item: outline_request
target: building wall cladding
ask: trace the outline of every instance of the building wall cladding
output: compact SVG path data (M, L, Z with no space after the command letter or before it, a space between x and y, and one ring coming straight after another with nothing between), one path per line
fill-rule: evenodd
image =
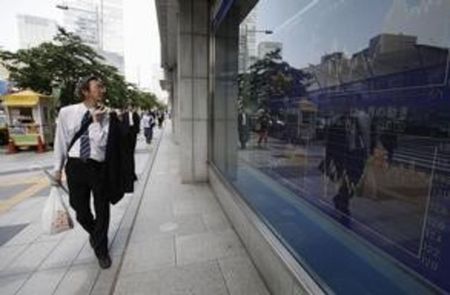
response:
M182 147L181 152L181 161L184 163L181 170L183 182L207 181L207 125L208 119L207 108L208 90L207 92L208 78L208 42L209 38L208 31L209 26L208 17L209 5L208 1L190 0L179 2L180 7L178 37L178 62L177 69L178 73L177 82L179 108L180 132L179 140Z

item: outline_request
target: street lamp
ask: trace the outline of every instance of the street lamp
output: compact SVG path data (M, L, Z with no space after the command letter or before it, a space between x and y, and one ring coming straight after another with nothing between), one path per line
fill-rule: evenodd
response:
M97 39L99 49L102 50L103 48L103 15L100 19L100 15L98 9L98 5L95 6L95 12L91 10L80 8L74 7L70 7L67 5L58 4L57 3L56 8L67 11L70 10L81 11L87 13L95 13L96 23L96 27L97 35L98 41ZM102 8L101 15L103 12L103 0L101 0L101 10Z
M246 32L250 32L261 33L269 35L273 34L273 31L271 30L247 30L246 28Z

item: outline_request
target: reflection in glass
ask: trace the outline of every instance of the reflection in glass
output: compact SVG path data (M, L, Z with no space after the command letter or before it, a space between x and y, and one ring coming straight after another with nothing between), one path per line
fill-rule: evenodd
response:
M238 110L236 132L240 141L225 143L239 155L233 183L280 235L293 251L300 253L306 249L298 239L299 232L292 228L295 218L286 223L281 223L286 208L281 209L281 195L273 195L263 200L261 191L249 184L249 170L268 177L295 194L289 201L295 207L305 201L336 222L385 253L438 288L450 292L450 122L449 56L450 34L450 1L398 0L296 1L292 0L278 1L265 0L259 2L241 23L239 38L239 62L237 82L239 93L234 99ZM255 34L258 30L274 30L273 35Z

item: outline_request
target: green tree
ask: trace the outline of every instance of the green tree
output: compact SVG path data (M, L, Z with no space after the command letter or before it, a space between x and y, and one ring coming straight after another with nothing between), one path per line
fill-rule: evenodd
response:
M60 106L74 103L79 100L75 96L76 86L80 78L94 74L100 76L104 81L107 91L107 99L110 106L115 107L120 107L124 105L129 98L127 88L129 85L115 67L106 65L104 58L100 55L92 48L87 45L83 44L81 38L72 33L66 31L62 28L58 28L58 31L52 42L46 42L32 48L19 50L16 52L12 52L0 50L0 61L10 72L10 78L19 88L30 88L36 91L47 94L51 94L53 86L60 88Z
M243 73L238 76L239 90L239 97L243 106L255 110L259 108L268 108L269 99L276 97L280 97L296 95L302 95L306 92L305 87L311 78L309 74L294 68L281 59L280 48L276 50L268 53L261 59L255 62L249 69L248 73Z
M147 92L139 90L134 84L129 84L127 90L127 97L129 98L128 103L130 103L135 106L139 107L144 110L148 110L156 108L159 109L164 109L167 107L159 101L156 95L150 92Z

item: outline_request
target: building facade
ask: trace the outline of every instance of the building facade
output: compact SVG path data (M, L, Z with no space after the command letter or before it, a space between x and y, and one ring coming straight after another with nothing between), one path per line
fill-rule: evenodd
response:
M46 18L28 15L18 15L17 17L19 36L19 45L21 49L27 49L31 47L35 47L44 42L48 42L52 40L56 33L57 27L56 21Z
M253 63L256 59L257 55L256 34L257 34L256 29L257 13L256 9L250 13L245 18L240 25L239 36L239 72L245 72Z
M67 2L67 9L64 10L64 27L69 31L74 33L80 37L84 43L96 49L101 49L101 9L93 0L73 0Z
M183 182L209 182L272 294L446 294L450 292L450 82L450 1L382 1L360 0L336 1L258 0L156 0L162 50L162 65L166 78L160 83L170 94L175 139L179 143ZM251 68L243 64L248 50L243 38L247 16L257 11L253 31L271 30L273 34L255 38L255 46L267 54L268 48L282 49L278 55L256 54Z
M66 2L64 13L64 26L70 31L80 36L84 43L96 49L105 59L107 63L116 67L120 73L124 74L124 63L123 10L123 0L72 0Z

